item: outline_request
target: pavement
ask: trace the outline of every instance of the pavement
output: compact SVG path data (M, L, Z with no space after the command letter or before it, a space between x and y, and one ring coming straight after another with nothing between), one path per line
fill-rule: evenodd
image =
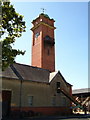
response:
M35 117L21 118L5 118L1 120L90 120L90 115L75 115L73 116L67 116L69 117L65 116L41 116Z

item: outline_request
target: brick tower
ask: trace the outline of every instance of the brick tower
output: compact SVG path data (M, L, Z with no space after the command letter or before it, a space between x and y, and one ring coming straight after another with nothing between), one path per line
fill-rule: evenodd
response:
M55 71L55 47L54 43L55 45L54 36L54 31L55 27L54 26L54 21L55 23L54 19L50 19L48 15L43 13L41 13L36 19L32 21L33 27L31 29L33 33L32 38L32 64L31 62L32 66L34 66L42 68L47 69L52 72Z

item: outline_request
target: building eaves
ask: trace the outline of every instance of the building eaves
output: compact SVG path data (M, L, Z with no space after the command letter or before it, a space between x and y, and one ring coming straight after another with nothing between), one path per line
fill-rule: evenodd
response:
M50 73L49 79L49 83L50 82L59 74L61 78L62 78L65 83L71 86L73 86L67 82L63 76L60 71L58 71Z
M58 72L59 74L65 83L71 86L73 86L71 84L67 82L59 70Z

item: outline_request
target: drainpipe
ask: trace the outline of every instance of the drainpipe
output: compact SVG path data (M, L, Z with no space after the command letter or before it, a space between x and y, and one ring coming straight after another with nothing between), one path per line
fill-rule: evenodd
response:
M13 64L9 66L11 67L11 68L18 78L19 78L20 82L20 95L19 104L20 116L21 118L22 106L22 83L24 79L23 78L14 66Z

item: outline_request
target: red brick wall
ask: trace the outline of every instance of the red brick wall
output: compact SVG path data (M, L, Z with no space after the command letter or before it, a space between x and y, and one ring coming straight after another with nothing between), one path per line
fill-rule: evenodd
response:
M32 44L32 66L35 66L50 70L51 72L55 71L55 50L54 46L49 46L47 48L47 45L45 48L44 42L44 38L47 34L48 35L52 38L54 38L54 29L53 29L48 26L41 24L40 25L40 26L33 30L33 34L32 41L33 44ZM42 16L41 17L41 18L38 18L35 20L34 25L35 27L35 22L39 22L40 20L42 18L43 22L47 24L52 25L52 27L54 27L53 24L54 26L54 21L49 19ZM40 34L38 37L37 43L34 45L33 45L35 43L35 35L38 31ZM50 53L50 54L48 57L47 52L48 48L49 47Z
M27 111L25 112L32 111L36 113L41 113L43 115L70 115L72 112L70 108L68 107L22 107L22 111ZM12 112L13 111L19 110L19 108L12 108Z

